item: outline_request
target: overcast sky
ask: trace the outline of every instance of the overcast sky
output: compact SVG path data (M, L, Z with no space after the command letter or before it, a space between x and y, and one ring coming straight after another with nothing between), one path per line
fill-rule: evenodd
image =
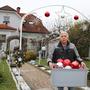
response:
M83 13L86 17L90 18L90 0L0 0L0 7L5 6L3 5L8 5L15 9L17 8L15 7L21 7L21 12L25 12L26 13L41 7L52 5L65 5L73 8Z

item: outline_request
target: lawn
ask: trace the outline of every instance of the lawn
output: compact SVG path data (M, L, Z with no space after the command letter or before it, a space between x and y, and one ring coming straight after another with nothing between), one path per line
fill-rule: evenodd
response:
M6 62L6 60L0 60L0 90L17 90L15 83L9 70L9 68Z
M36 64L38 64L46 66L47 64L47 60L46 59L42 59L39 61L40 60L36 60Z
M36 64L42 66L46 67L46 69L50 69L47 63L47 60L45 59L41 59L40 62L37 58L36 63Z

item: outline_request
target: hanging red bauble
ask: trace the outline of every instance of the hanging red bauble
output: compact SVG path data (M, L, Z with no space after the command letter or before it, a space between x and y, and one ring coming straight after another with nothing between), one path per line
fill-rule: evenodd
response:
M50 16L50 14L47 10L47 12L45 12L45 16L48 17Z
M74 17L74 20L78 20L79 18L78 14L77 16L76 14Z

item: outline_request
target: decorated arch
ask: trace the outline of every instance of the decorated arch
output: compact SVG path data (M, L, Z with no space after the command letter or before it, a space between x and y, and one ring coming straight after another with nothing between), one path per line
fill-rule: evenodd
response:
M10 50L10 42L15 39L19 41L20 37L16 35L17 36L9 36L7 39L7 50ZM26 38L22 38L23 50L25 50L27 46L27 39ZM19 47L19 43L18 46L16 47Z

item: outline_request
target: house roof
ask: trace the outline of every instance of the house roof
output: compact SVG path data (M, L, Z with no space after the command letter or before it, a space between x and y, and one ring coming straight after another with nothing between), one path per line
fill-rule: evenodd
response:
M17 10L16 10L11 7L7 5L6 6L0 7L0 10L10 11L14 11L17 12ZM19 14L22 18L25 14L26 13L19 13Z
M23 32L36 33L48 34L49 33L47 29L43 26L37 26L26 24L28 25L23 26Z
M49 32L43 25L41 20L35 16L31 14L28 14L30 15L26 16L25 21L23 24L23 32L37 33L39 33L48 34Z
M2 7L1 6L0 10L12 11L16 11L16 10L7 5Z
M16 30L16 28L9 26L6 24L0 24L0 29L11 30Z

